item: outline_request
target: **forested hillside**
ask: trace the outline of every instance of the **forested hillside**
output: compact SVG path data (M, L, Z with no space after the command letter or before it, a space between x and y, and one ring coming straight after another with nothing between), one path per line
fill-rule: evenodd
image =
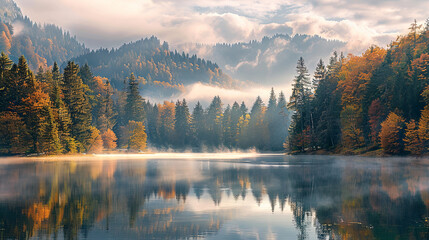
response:
M139 84L146 84L144 90L146 95L152 95L158 91L162 93L173 93L182 90L184 86L194 83L199 82L220 86L231 87L236 83L220 69L217 64L199 58L195 55L190 56L184 53L172 52L166 42L161 44L160 40L155 37L151 37L127 44L125 44L119 48L110 50L104 49L96 50L73 59L76 62L81 65L88 64L91 68L95 75L110 78L113 86L122 90L124 80L133 72Z
M40 67L52 66L55 61L61 63L80 55L87 51L84 45L78 42L75 37L64 31L60 28L52 24L40 25L33 22L27 17L23 17L21 11L12 0L0 0L0 52L6 53L14 61L18 61L19 56L24 55L28 61L29 66L32 70L36 70Z
M227 44L219 43L213 46L209 45L189 44L183 46L179 46L179 49L183 49L188 52L213 61L217 63L225 72L232 77L242 81L249 81L261 84L283 84L293 76L295 71L294 67L296 59L302 56L307 60L307 65L312 68L317 66L318 59L328 57L335 50L343 47L345 43L335 40L328 40L318 36L302 35L297 34L293 36L281 34L278 34L271 37L265 37L259 41L254 40L246 43L242 42L231 44Z
M308 71L302 58L298 61L296 77L293 86L293 93L290 99L289 108L295 111L291 128L289 141L285 145L292 152L310 152L320 150L348 153L362 153L379 149L388 154L413 154L418 155L429 151L429 20L423 27L413 23L408 34L397 38L387 49L373 46L360 56L349 55L345 57L335 53L330 59L326 68L322 60L317 67L314 79L310 80Z

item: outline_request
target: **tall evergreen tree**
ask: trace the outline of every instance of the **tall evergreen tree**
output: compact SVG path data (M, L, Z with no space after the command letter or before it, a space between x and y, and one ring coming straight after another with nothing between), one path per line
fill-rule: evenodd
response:
M205 136L206 132L205 117L203 108L199 101L198 101L196 105L193 110L192 117L191 128L192 126L192 132L194 133L195 139L194 138L195 144L193 145L200 147L204 144L205 144Z
M311 88L310 80L307 68L304 63L304 59L301 57L298 61L296 69L297 71L297 75L294 80L292 92L288 106L288 108L294 111L293 117L293 125L291 126L290 143L292 146L296 146L298 151L304 151L309 146L311 135L311 129L310 98L310 86Z
M125 114L127 122L129 121L133 121L142 122L144 119L144 101L139 92L139 84L135 77L133 73L132 73L129 78L128 85L127 97L126 99Z
M280 114L278 110L279 110L277 104L277 98L275 94L274 89L272 88L270 93L270 97L268 103L268 105L264 120L266 125L267 125L269 137L269 144L268 148L270 149L274 149L275 147L276 142L278 139L277 135L279 131L278 130L280 122L279 123L280 118Z
M175 108L175 134L176 142L177 146L182 148L189 144L190 140L190 133L191 131L190 126L191 122L191 118L187 104L185 99L184 98L182 102L178 101L177 102Z
M215 147L219 147L221 145L222 141L222 115L223 113L222 104L221 100L219 96L216 96L212 101L208 109L206 121L208 133L208 140L209 144Z
M83 84L81 79L78 75L79 71L79 66L72 62L68 62L67 66L64 70L63 90L64 98L64 102L65 102L69 112L72 124L71 125L71 131L72 137L76 139L78 147L81 152L85 151L90 146L91 130L90 128L91 124L91 109L88 101L88 97L86 96Z
M324 63L322 59L320 59L319 63L318 63L313 77L312 86L313 93L315 93L315 92L319 85L321 81L325 78L327 71L325 67Z

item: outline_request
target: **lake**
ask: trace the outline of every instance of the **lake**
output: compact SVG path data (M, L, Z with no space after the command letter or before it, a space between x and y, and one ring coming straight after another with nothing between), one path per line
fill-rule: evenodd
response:
M270 154L161 154L139 155L100 155L93 158L65 159L58 161L0 159L0 239L30 239L35 238L86 239L429 239L429 160L414 158L376 158L320 156L290 156Z

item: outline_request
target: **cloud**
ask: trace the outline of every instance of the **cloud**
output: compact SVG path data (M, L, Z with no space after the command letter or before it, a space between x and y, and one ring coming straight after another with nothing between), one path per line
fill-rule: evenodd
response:
M316 34L324 37L338 39L349 42L346 51L358 52L373 43L383 46L389 43L397 34L404 33L414 18L423 21L428 15L429 1L413 0L382 0L378 1L368 0L357 1L327 0L305 0L300 2L284 0L220 0L216 1L208 0L193 1L192 0L58 0L54 3L50 0L16 0L18 4L26 15L38 22L45 23L54 23L70 31L92 48L105 47L116 47L126 42L154 35L168 42L173 46L189 42L209 44L220 42L230 43L260 39L265 35L272 35L278 33L299 33Z
M219 87L211 86L200 83L195 83L195 84L187 86L184 93L176 98L181 99L185 98L190 104L191 107L199 100L206 108L215 96L220 96L221 99L225 106L229 104L232 105L235 101L239 103L244 102L249 109L252 106L258 96L260 96L266 105L268 103L269 95L273 86L277 96L282 90L286 96L290 96L290 85L266 86L262 86L256 85L250 86L245 89L228 89ZM173 101L176 99L172 99Z
M258 66L259 62L259 59L261 54L261 50L258 50L256 57L254 61L242 61L240 62L235 66L226 65L225 68L229 71L234 72L238 70L240 68L244 66L249 66L254 67Z

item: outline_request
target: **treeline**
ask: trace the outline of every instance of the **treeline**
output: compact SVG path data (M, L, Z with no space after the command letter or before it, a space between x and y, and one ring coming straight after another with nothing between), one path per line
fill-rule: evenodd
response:
M84 66L81 70L74 62L69 62L62 74L55 62L52 70L44 71L41 68L35 76L30 69L23 55L19 60L18 64L14 64L3 52L0 58L0 154L38 153L55 154L62 153L97 152L103 149L115 149L117 137L111 129L115 126L120 126L123 131L121 137L127 139L127 145L128 149L137 151L146 149L146 135L143 122L130 120L116 124L116 113L112 88L108 80L93 76L88 66ZM124 97L128 104L132 104L136 101L142 101L141 96L132 91Z
M284 94L280 92L278 99L273 89L266 107L262 100L259 96L249 111L244 102L240 104L236 102L231 106L230 105L224 106L219 96L214 97L211 103L205 110L199 102L198 102L191 112L185 99L175 103L166 101L162 104L146 104L147 124L147 130L149 142L154 146L161 148L205 150L230 149L247 149L254 148L259 150L272 151L282 151L284 142L287 136L288 132L289 117L286 100Z
M191 113L185 99L176 103L168 102L161 104L153 104L144 100L140 94L139 88L141 84L132 73L120 91L112 88L108 79L93 75L89 66L85 65L81 68L73 62L69 62L62 74L56 62L51 71L40 68L37 74L32 73L23 55L15 65L3 52L0 58L0 154L44 153L48 154L92 152L99 152L103 150L126 149L133 151L145 151L148 144L160 148L186 149L201 150L226 148L233 149L243 149L256 148L262 150L282 150L282 145L287 135L287 127L289 118L285 97L282 92L277 99L273 89L267 107L259 96L249 112L244 103L225 107L219 97L215 97L209 107L204 110L201 104L197 104Z
M290 99L289 108L294 111L293 119L290 130L290 136L285 145L288 150L294 153L301 152L311 152L321 150L332 152L359 154L380 149L385 153L392 154L412 154L417 155L426 153L429 149L429 20L423 27L414 22L411 26L409 34L399 37L386 49L373 46L360 56L349 55L345 57L336 53L331 57L327 66L321 60L316 68L313 79L310 78L303 59L299 59L297 66L297 74L294 80L293 93Z

